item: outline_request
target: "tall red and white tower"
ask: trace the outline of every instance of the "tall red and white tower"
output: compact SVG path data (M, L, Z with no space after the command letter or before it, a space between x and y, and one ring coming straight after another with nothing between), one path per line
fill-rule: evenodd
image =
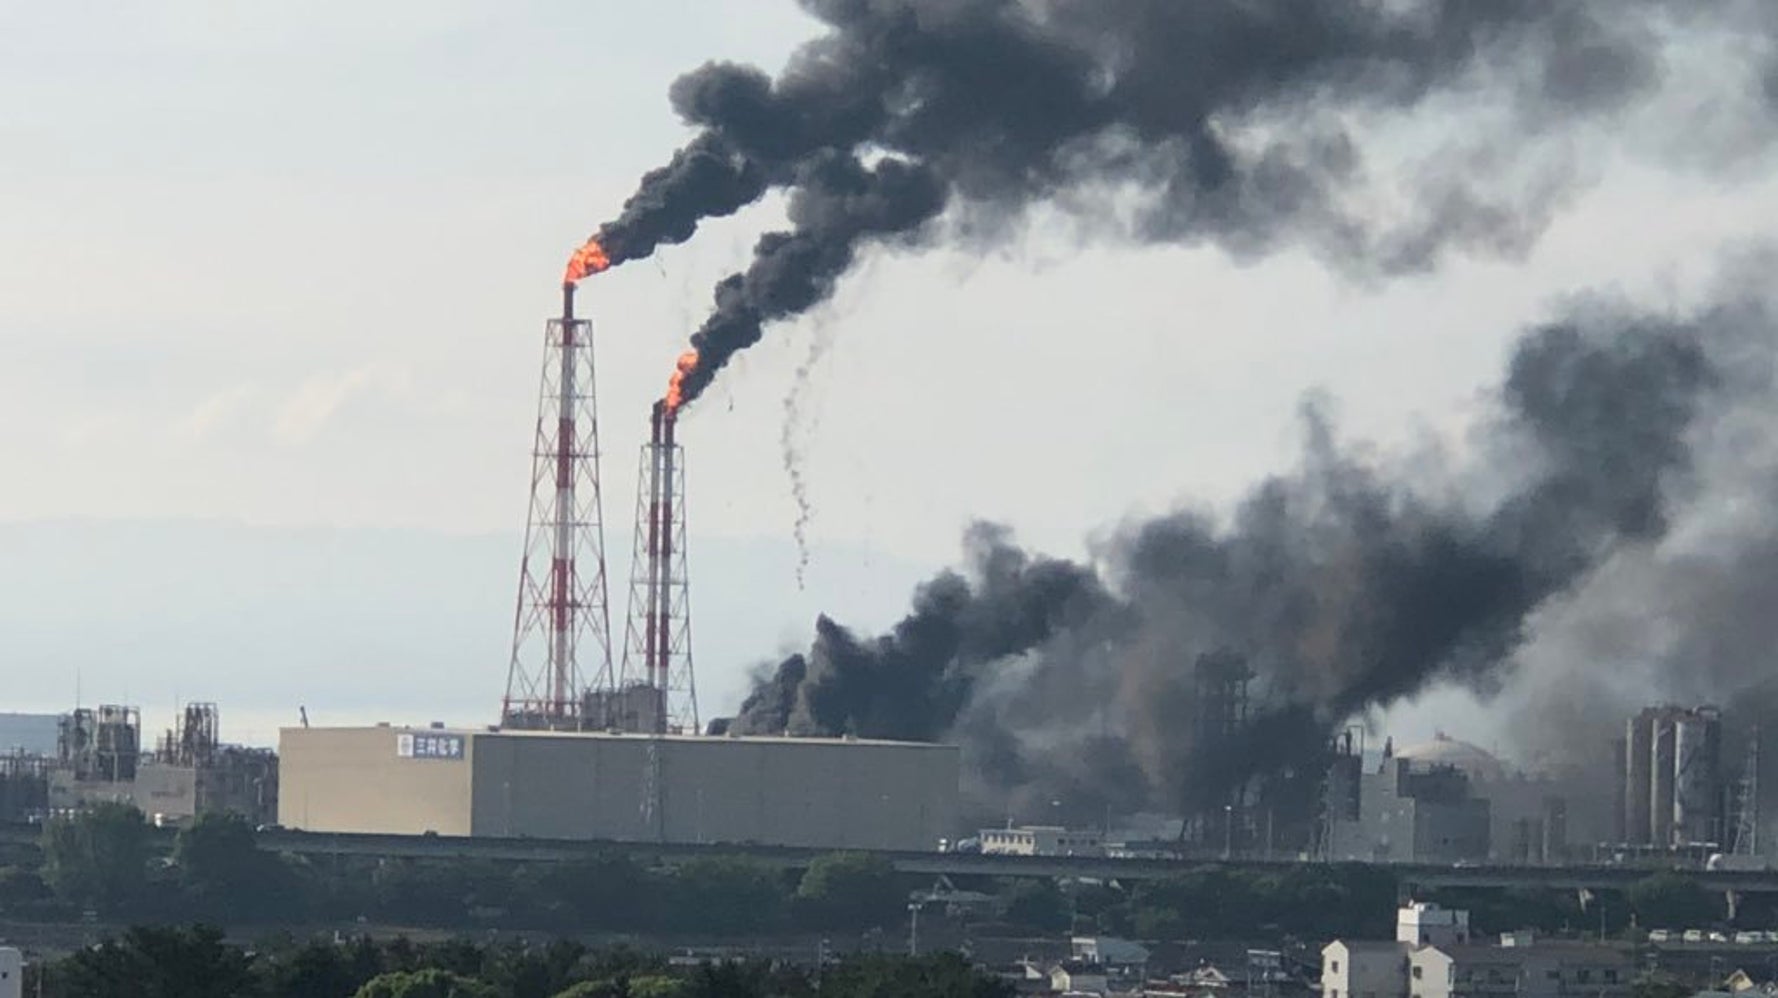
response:
M613 687L611 639L602 522L592 323L574 316L574 280L564 282L562 316L547 323L529 508L507 689L502 705L501 726L515 728L575 729L604 722L587 716L590 697Z
M638 482L637 512L625 644L619 683L621 700L629 710L621 726L635 730L698 733L699 723L690 642L690 603L686 551L685 472L684 453L676 438L677 407L662 399L652 408L650 440L642 448Z

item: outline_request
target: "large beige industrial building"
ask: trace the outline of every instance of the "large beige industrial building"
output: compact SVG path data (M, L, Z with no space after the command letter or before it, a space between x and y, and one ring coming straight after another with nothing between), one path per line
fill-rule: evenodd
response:
M751 843L840 848L928 850L957 831L960 754L954 746L846 739L772 738L379 727L323 729L288 728L281 731L279 821L287 828L315 831L691 843Z

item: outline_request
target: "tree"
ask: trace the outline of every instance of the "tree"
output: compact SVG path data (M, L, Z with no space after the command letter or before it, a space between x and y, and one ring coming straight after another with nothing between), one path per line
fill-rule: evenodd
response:
M205 917L228 920L292 917L300 914L300 899L294 875L279 856L260 850L254 830L242 816L230 813L207 813L198 816L175 840L174 858L180 885L189 903Z
M41 876L35 871L9 866L0 868L0 903L11 903L40 901L49 897L51 892Z
M130 804L104 803L73 817L54 819L45 826L42 839L45 879L58 897L76 904L87 905L112 913L138 901L143 896L149 853L149 828L141 812Z
M112 998L121 994L139 998L236 998L254 993L250 959L239 949L225 944L220 930L202 926L189 929L148 927L131 928L123 937L78 952L55 967L48 992L68 998Z
M778 870L755 861L736 858L695 859L680 867L674 881L674 893L678 902L672 909L676 921L663 927L670 931L691 932L761 932L776 929L784 924L789 893Z
M1017 880L1005 889L1003 896L1006 902L1005 919L1018 925L1050 931L1061 931L1068 927L1070 920L1069 902L1054 882L1047 880Z
M1714 898L1693 880L1675 872L1662 872L1638 882L1628 889L1626 896L1640 923L1646 926L1666 926L1680 928L1711 923L1720 918L1720 911Z
M793 909L799 922L811 928L861 930L893 923L902 918L908 895L891 863L879 856L859 853L833 853L816 857L806 870L793 897Z
M366 959L366 941L356 941L343 947L329 940L317 939L295 948L279 953L265 970L265 989L270 998L305 998L353 994L379 971L374 944L369 945L369 959Z
M498 992L492 987L472 978L467 978L446 970L431 968L412 972L396 972L380 975L363 985L354 998L498 998Z
M846 960L823 977L823 998L1011 998L1014 992L1011 985L977 970L955 953L921 958L870 956Z

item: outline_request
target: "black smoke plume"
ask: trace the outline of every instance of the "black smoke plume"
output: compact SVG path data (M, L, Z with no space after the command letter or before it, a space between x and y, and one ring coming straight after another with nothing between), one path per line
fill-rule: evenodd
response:
M776 187L789 190L790 227L760 239L751 266L719 283L712 316L692 338L702 359L684 387L694 399L735 353L758 341L765 323L798 314L828 296L867 243L915 243L945 234L984 239L1006 234L1036 204L1059 204L1118 238L1211 243L1242 256L1302 245L1345 268L1381 273L1428 268L1447 250L1514 252L1535 237L1574 178L1562 144L1538 141L1619 117L1661 89L1675 40L1724 39L1730 25L1752 38L1771 21L1760 5L1732 0L1082 0L802 0L828 30L796 53L778 78L742 64L711 63L680 78L671 89L672 106L699 134L665 166L647 175L620 215L597 235L615 262L644 257L660 245L688 240L703 218L730 214ZM1375 168L1388 122L1430 122L1447 138L1435 152L1384 177ZM1717 61L1756 89L1768 85L1763 52L1741 48ZM1557 147L1555 164L1540 159L1545 144Z
M887 635L868 639L823 619L812 648L763 678L730 727L737 731L955 740L963 746L974 798L989 813L1049 814L1045 802L1064 801L1072 817L1096 821L1104 810L1199 809L1261 782L1287 783L1317 777L1330 735L1348 721L1444 684L1491 693L1507 683L1542 611L1665 537L1696 476L1693 446L1737 405L1769 388L1772 330L1763 308L1741 304L1678 319L1595 305L1525 333L1515 348L1475 458L1447 469L1392 468L1344 447L1318 407L1305 408L1305 458L1297 469L1257 485L1226 520L1189 510L1126 526L1086 565L1023 552L1002 529L979 526L967 536L965 572L942 574L918 589L911 613ZM1205 737L1200 662L1233 655L1252 672L1248 721L1236 731Z

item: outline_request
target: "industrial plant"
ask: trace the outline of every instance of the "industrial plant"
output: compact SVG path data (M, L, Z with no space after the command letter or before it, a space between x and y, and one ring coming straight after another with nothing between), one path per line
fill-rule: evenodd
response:
M444 727L288 728L280 732L280 824L298 830L696 843L724 842L868 849L928 849L955 831L959 818L960 753L954 746L851 738L745 737L705 733L700 723L691 652L684 451L676 431L682 363L666 396L653 406L641 454L628 611L621 656L615 670L604 542L592 322L574 315L576 281L598 267L597 258L583 248L564 279L561 315L547 322L529 509L508 678L498 725L480 730Z
M1130 743L1101 736L1080 751L1092 776L1069 787L1087 806L1065 809L1041 764L957 743L959 699L945 681L895 702L906 718L845 704L820 683L852 671L843 696L871 700L876 686L935 677L973 653L986 661L1030 652L1049 631L972 642L964 627L1005 620L1059 620L1083 609L1115 621L1126 608L1088 571L1001 548L1002 567L1014 567L1008 593L931 591L890 640L862 642L826 620L808 661L796 656L758 686L735 720L701 716L692 657L686 459L677 424L699 356L682 355L664 396L651 407L640 455L629 584L620 644L614 637L605 546L592 322L574 311L578 280L607 266L596 242L575 254L563 283L561 314L546 322L528 511L505 687L495 724L283 728L278 755L221 744L215 705L191 704L153 747L145 743L137 709L111 705L77 710L58 720L55 752L0 757L0 804L10 816L71 811L103 801L129 801L164 824L219 810L300 831L912 850L970 847L989 852L1529 865L1758 854L1757 733L1748 738L1746 759L1731 773L1721 713L1713 707L1652 706L1626 721L1611 772L1522 773L1481 748L1441 734L1425 745L1368 747L1364 728L1328 731L1328 721L1274 704L1253 689L1262 671L1248 653L1228 646L1189 657L1175 732L1146 732L1175 754L1119 759ZM982 802L966 791L994 766L1007 826L984 829ZM1134 773L1147 792L1112 785Z
M0 817L10 822L33 821L106 803L131 804L158 825L180 825L205 812L237 813L255 824L274 821L278 796L278 760L271 750L224 743L221 739L219 710L214 703L192 703L181 708L172 727L151 743L145 740L139 707L110 704L77 708L54 719L57 734L52 752L37 746L14 746L0 760Z

